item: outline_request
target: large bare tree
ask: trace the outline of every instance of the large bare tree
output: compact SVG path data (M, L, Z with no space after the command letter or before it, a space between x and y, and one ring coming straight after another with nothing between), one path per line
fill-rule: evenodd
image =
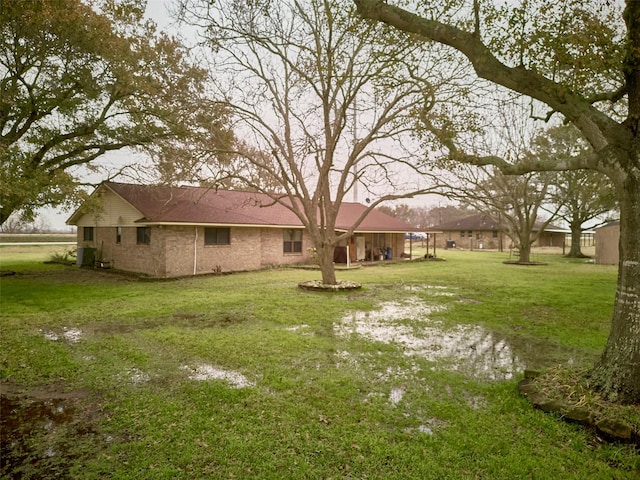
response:
M547 172L530 172L520 175L506 175L493 165L481 166L456 162L448 175L442 175L438 178L443 190L446 195L495 219L506 232L518 250L518 263L525 264L531 263L531 252L533 244L539 239L544 230L555 217L559 207L552 204L551 192L553 188L554 175ZM499 103L495 112L490 110L490 135L476 135L466 139L474 152L491 152L496 158L511 159L520 162L536 161L537 156L549 154L537 148L537 142L541 135L537 133L533 122L522 114L523 104L507 96L506 101ZM427 131L442 134L427 124Z
M500 227L504 228L518 250L518 264L531 264L531 252L533 244L538 240L546 228L554 219L555 212L543 218L542 213L549 211L543 207L550 201L549 191L553 178L549 174L529 173L518 176L506 175L495 168L487 166L483 167L467 166L459 168L455 177L459 182L451 190L450 197L459 199L462 203L490 216L500 223Z
M366 25L359 21L352 4L319 0L305 1L252 2L183 0L180 14L185 21L198 27L212 51L211 71L217 72L216 83L234 117L234 129L242 140L233 153L236 161L227 168L211 164L209 182L235 180L236 184L266 193L295 213L312 237L324 284L337 284L333 261L334 247L341 241L349 237L370 210L389 200L409 197L430 190L425 181L428 165L419 155L418 143L412 139L416 114L431 115L441 107L437 101L454 92L446 86L453 82L465 82L467 72L458 67L438 68L442 51L425 55L421 48L402 38L384 25ZM347 232L336 232L336 219L342 203L355 198L368 203L368 208Z
M588 221L592 228L598 225L598 220L611 214L616 210L617 206L615 191L609 179L603 174L594 170L581 169L557 172L551 188L552 203L559 208L558 215L568 224L571 231L571 244L568 256L576 258L584 257L581 247L582 234ZM591 148L573 125L560 125L551 128L535 139L535 148L538 154L565 161L573 157L583 156L589 153ZM605 222L601 220L600 224Z
M433 41L461 53L474 68L477 76L525 96L549 108L548 118L558 116L576 126L594 150L590 154L567 159L539 158L512 163L501 158L482 158L458 148L451 139L446 139L451 150L451 156L459 160L477 164L494 164L506 173L520 174L532 171L590 169L606 174L615 187L620 207L620 257L618 281L611 332L602 356L590 373L591 383L610 398L627 403L640 403L640 2L628 0L623 12L617 2L586 2L575 0L552 2L541 0L507 3L497 9L492 2L475 0L468 12L459 9L454 16L438 8L451 3L434 1L421 2L422 11L410 11L380 0L354 0L361 15L367 19L383 22L409 34L416 42Z

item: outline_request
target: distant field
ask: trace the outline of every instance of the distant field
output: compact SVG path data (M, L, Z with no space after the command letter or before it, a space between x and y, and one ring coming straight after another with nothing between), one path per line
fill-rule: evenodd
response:
M4 234L0 234L0 244L5 243L27 243L42 242L46 243L51 242L75 242L76 238L76 233L66 234Z
M411 246L408 240L405 243L405 253L409 253L411 251L412 258L423 257L427 250L426 246L426 242L414 241ZM569 253L570 245L567 245L564 253L562 247L532 247L532 256L547 254L558 255ZM437 247L435 251L437 257L446 257L448 252L465 251L470 251L466 249L452 249L450 250L439 247ZM594 244L589 246L582 246L581 250L583 254L591 257L595 256L595 248ZM473 251L480 253L500 253L495 249L476 249ZM503 253L507 255L515 255L515 251L511 253L509 249L504 249ZM429 245L429 253L433 254L434 250L433 245Z

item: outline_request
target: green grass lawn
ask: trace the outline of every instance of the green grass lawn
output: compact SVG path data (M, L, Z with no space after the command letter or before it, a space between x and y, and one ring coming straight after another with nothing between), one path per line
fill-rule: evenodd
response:
M595 361L607 338L615 290L616 268L541 253L534 259L548 264L539 266L506 265L507 253L442 251L446 261L403 262L338 272L338 278L363 283L360 291L327 294L299 290L296 283L319 278L319 271L284 269L147 283L101 271L44 263L45 251L0 249L0 270L17 272L0 279L1 313L0 371L3 400L2 421L22 434L21 444L3 448L3 478L34 478L53 477L90 479L259 478L288 479L350 478L367 479L631 479L640 476L640 458L634 447L605 443L590 431L533 409L515 388L524 368L542 369L559 365L586 368Z

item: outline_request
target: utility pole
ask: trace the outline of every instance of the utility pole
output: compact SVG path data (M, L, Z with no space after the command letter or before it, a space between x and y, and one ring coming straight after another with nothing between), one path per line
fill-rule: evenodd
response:
M354 97L353 104L353 143L354 149L357 142L357 107L356 100ZM358 177L357 162L358 161L354 160L353 169L354 180L353 191L354 202L357 203L358 201Z

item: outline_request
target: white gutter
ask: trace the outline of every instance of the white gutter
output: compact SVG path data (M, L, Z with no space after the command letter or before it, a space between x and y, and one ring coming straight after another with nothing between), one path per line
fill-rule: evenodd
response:
M238 227L265 228L275 228L296 229L301 230L306 228L300 225L285 225L257 224L245 224L215 223L193 222L178 222L150 221L136 220L133 225L142 226L189 226L212 227L227 227L231 228Z

